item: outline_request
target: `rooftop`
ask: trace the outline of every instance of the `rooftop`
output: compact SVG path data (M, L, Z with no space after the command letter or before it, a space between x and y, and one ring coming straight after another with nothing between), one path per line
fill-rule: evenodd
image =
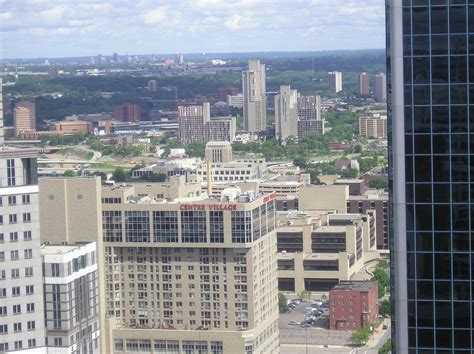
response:
M94 242L89 242L87 243L65 244L50 244L46 243L42 244L41 249L41 254L44 255L54 255L65 254L82 248Z
M377 286L378 285L374 282L366 281L340 281L337 285L332 288L331 291L340 291L349 290L364 291L368 291Z

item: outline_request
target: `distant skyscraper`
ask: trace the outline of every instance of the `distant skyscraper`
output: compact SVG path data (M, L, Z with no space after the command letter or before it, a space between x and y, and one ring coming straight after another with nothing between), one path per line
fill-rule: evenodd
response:
M468 55L472 49L472 35L467 33L474 33L474 9L471 1L412 1L392 0L387 2L388 87L389 129L389 170L392 208L391 235L392 300L394 305L392 339L394 353L473 353L474 293L474 238L473 234L474 218L474 159L473 150L474 112L472 102L473 62Z
M342 73L337 71L333 71L335 72L329 72L328 74L328 78L329 88L332 92L337 93L341 91L342 91Z
M20 101L15 104L14 113L14 117L15 135L19 135L23 133L32 132L36 131L36 114L35 103L31 102L24 101Z
M374 97L376 101L381 102L385 101L387 97L387 93L386 86L387 82L385 73L380 73L375 76L375 82Z
M306 135L311 134L317 134L319 135L324 134L324 130L325 122L321 118L321 101L320 96L298 96L298 138L299 140L303 139Z
M179 138L182 144L186 145L195 142L206 142L206 128L207 124L210 120L210 106L208 102L204 102L202 106L178 106L178 121L179 125L178 132Z
M155 80L149 80L148 83L148 91L152 92L156 92L157 90L157 81Z
M359 89L359 94L362 95L368 95L369 93L369 77L367 73L365 72L361 72L358 77Z
M236 118L231 116L225 117L215 117L208 121L206 125L206 141L217 141L221 142L224 141L232 143L234 141L236 132Z
M116 52L114 53L113 54L112 58L115 63L118 63L119 61L119 56Z
M3 110L3 87L2 80L0 77L0 144L1 146L4 142L4 122L3 117L4 119Z
M179 65L183 65L184 63L184 55L182 54L178 54L176 55L175 64Z
M288 137L293 136L294 138L298 138L298 94L296 90L291 90L290 86L286 85L281 87L278 93L275 97L275 120L276 136L280 141L285 142Z
M113 115L115 120L123 122L136 122L140 121L140 107L136 104L131 104L127 103L122 105L114 107L113 110Z
M249 69L242 73L242 78L244 102L243 108L244 122L244 127L246 131L254 133L262 132L266 130L266 108L267 104L266 91L266 80L265 65L260 63L260 60L249 60Z

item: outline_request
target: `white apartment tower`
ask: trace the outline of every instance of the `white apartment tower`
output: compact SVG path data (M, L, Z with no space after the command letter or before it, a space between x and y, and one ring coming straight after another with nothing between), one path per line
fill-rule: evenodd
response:
M328 74L328 78L329 88L332 92L337 93L341 91L342 91L342 73L337 71L333 71L335 72L329 72Z
M292 90L288 85L280 86L279 93L275 96L275 113L276 133L276 137L284 143L288 137L292 136L296 138L298 137L298 94L296 90Z
M249 69L242 72L243 98L244 98L243 109L245 130L252 133L258 133L266 130L266 107L267 103L266 92L266 80L265 65L260 63L260 60L256 59L257 60L249 60Z

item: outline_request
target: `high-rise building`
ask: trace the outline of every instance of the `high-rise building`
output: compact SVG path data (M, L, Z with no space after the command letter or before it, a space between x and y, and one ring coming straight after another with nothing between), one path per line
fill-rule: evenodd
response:
M46 337L49 351L60 354L80 353L96 354L100 353L99 304L99 286L96 242L73 244L46 244L41 248L45 310Z
M184 55L182 54L176 54L175 63L175 64L179 65L183 65L184 63Z
M140 120L140 107L136 104L131 104L127 103L122 105L113 107L113 115L115 120L122 122L139 122Z
M329 88L333 93L337 93L341 91L342 91L342 73L337 71L333 71L335 72L329 72L328 75L328 80Z
M296 90L292 90L288 85L280 86L279 93L275 96L275 112L276 134L276 138L283 142L291 136L297 139L298 135L298 94Z
M257 133L266 131L267 100L266 95L266 78L265 65L260 63L260 60L256 59L257 60L249 60L249 66L248 70L242 72L243 97L244 99L243 104L244 126L245 130L252 133Z
M230 163L233 159L232 146L230 142L224 141L219 142L218 140L214 142L207 142L205 150L205 160L212 163Z
M4 119L3 110L3 87L2 78L0 78L0 146L3 145L4 141L4 122L3 117Z
M240 193L235 189L224 191L220 198L208 198L205 192L200 195L200 183L196 183L196 189L189 184L165 188L159 184L144 186L123 186L103 189L102 198L113 202L102 206L104 243L102 249L105 259L105 294L108 327L104 332L107 353L131 352L142 348L169 353L269 353L279 353L278 324L278 297L276 264L275 209L275 194L259 195L252 193ZM180 193L180 199L170 198L169 192Z
M0 205L2 212L0 218L0 241L1 245L0 254L0 352L12 352L36 348L35 353L45 353L45 330L44 315L40 233L38 209L38 199L37 170L36 161L38 150L29 148L22 149L5 147L0 147Z
M179 123L178 132L179 138L182 144L186 145L195 142L206 142L206 127L210 119L210 106L208 102L204 102L202 106L192 105L194 106L178 106L178 125Z
M358 78L359 90L359 94L362 95L368 95L369 93L369 77L367 73L365 72L361 72L363 73L359 73Z
M36 113L35 102L21 101L16 103L15 102L15 107L13 112L14 114L14 119L15 135L20 135L23 133L33 132L36 131Z
M387 81L386 76L384 73L380 73L376 75L375 74L374 84L375 82L374 92L374 96L375 100L379 102L383 102L386 101L387 95L387 90L386 85L387 87Z
M393 221L391 225L392 284L394 309L392 340L394 353L472 353L474 349L473 332L473 287L472 228L474 223L472 184L474 176L472 151L473 111L468 83L473 79L472 60L468 55L467 40L473 41L470 33L474 32L474 8L465 1L439 2L391 0L387 2L387 21L389 116L389 152Z
M157 81L155 80L149 80L147 85L148 91L152 92L156 92L157 90Z
M231 116L227 117L213 117L206 125L206 141L226 141L231 143L234 141L236 132L236 118Z
M387 139L387 117L379 114L373 114L371 115L366 115L359 117L359 134L363 136L368 139Z
M320 96L302 96L298 95L298 138L299 140L303 139L306 135L311 134L315 134L319 135L324 134L325 126L325 121L321 119L321 101Z

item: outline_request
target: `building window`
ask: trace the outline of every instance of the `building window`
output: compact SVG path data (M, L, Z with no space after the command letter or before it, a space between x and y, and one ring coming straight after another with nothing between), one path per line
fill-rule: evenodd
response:
M213 243L223 243L224 241L224 213L221 211L211 211L209 212L210 224L210 242Z
M33 258L32 249L25 249L24 252L24 258L27 259L31 259Z
M16 224L17 222L17 215L15 214L10 214L9 217L9 223L12 224Z
M23 239L26 241L28 241L32 239L32 232L30 231L24 231L23 234Z
M33 303L28 303L27 306L27 313L30 313L35 311L35 304Z
M17 201L16 200L16 196L14 195L10 195L12 196L8 196L8 205L16 205Z
M126 242L150 242L150 227L149 212L145 211L125 211L125 222Z
M19 350L23 348L23 346L22 341L15 341L14 344L14 348L15 350ZM20 326L21 328L21 323Z
M193 243L206 242L206 215L205 211L181 211L181 224L182 242Z
M13 328L14 328L14 332L21 332L22 330L22 326L21 322L17 323L14 323Z
M23 221L24 223L28 223L31 222L31 213L23 213Z
M13 250L15 251L10 251L10 260L13 261L18 260L19 258L19 254L18 250Z
M103 236L105 242L122 242L122 215L121 211L102 211L103 219Z
M21 293L20 288L18 285L17 287L13 287L12 290L12 296L20 296Z
M5 306L0 306L0 316L6 316L7 314L7 307Z
M26 288L26 293L27 295L31 295L34 294L34 286L32 285L27 285Z
M21 305L19 304L15 305L13 305L13 313L14 315L22 313L21 312Z
M18 233L16 232L11 232L10 235L10 242L17 242L18 240Z
M8 343L0 343L0 352L4 351L8 351L9 349Z
M30 196L29 194L25 194L23 195L22 196L22 203L25 204L30 204Z
M33 348L36 347L36 339L29 339L28 342L28 346L29 348Z
M7 182L8 186L12 186L16 185L15 174L15 160L13 159L7 159Z
M8 332L8 325L4 324L5 325L0 325L0 335L3 334L7 334Z
M0 252L0 262L4 262L5 260L5 252Z
M251 211L232 211L231 217L232 219L232 243L248 243L252 242L252 230L251 215Z
M59 263L52 263L51 266L51 276L54 277L59 277L60 275L60 270Z
M154 211L153 214L154 242L178 242L178 217L177 212L173 211Z
M54 346L62 346L62 338L60 337L55 337L54 340Z

